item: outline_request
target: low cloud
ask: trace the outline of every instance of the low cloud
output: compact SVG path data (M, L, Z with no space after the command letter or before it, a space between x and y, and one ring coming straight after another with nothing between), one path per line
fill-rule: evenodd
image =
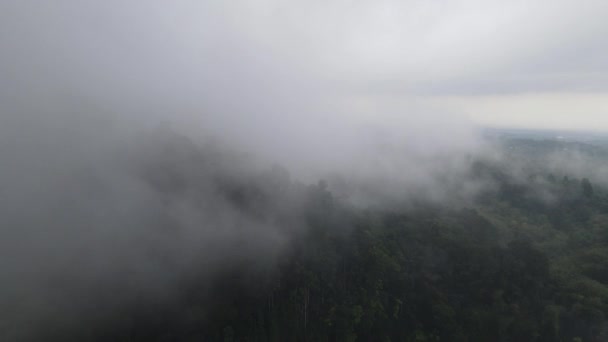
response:
M306 227L302 217L308 193L320 179L326 179L335 195L362 206L391 204L404 205L417 198L436 203L470 199L486 185L463 181L475 155L491 154L481 143L473 125L458 112L450 112L408 96L399 99L349 91L361 82L377 90L369 75L383 77L394 69L406 85L422 88L456 78L470 79L460 71L481 47L444 57L444 47L459 49L460 39L450 40L449 29L467 18L459 8L450 16L434 6L413 2L407 6L388 1L380 5L339 2L327 4L300 2L289 6L270 1L261 4L184 1L173 2L57 1L50 3L11 0L0 3L0 73L0 217L1 264L6 280L2 282L3 322L0 336L15 339L35 338L60 325L66 329L81 312L100 316L140 298L172 296L192 277L201 277L203 284L221 269L241 264L270 273L290 239ZM386 9L408 10L411 4L413 27L392 27L401 19ZM494 27L478 12L470 32ZM434 20L438 28L426 30L416 15ZM399 33L409 32L407 44L402 44ZM480 71L489 70L492 64L479 64ZM373 50L364 47L373 41L378 44ZM469 35L462 46L472 47Z

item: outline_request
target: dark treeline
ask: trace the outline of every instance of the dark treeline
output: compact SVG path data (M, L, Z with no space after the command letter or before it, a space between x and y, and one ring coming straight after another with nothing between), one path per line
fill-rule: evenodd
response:
M396 209L357 208L331 194L331 185L324 181L307 186L291 180L287 171L279 167L251 176L237 173L216 172L213 177L213 192L253 222L270 223L289 233L287 244L271 267L260 266L256 258L229 259L210 276L190 272L180 278L173 294L164 299L132 298L116 310L83 316L76 324L40 329L37 336L48 341L451 341L607 341L608 334L608 197L605 189L587 179L577 179L549 170L516 177L496 164L479 161L471 163L469 178L494 185L482 192L467 206L419 204ZM136 171L169 202L188 189L195 186L196 173L184 167L183 158L177 161L170 158L156 164L142 163ZM204 158L187 142L181 142L168 154L174 156L186 151L184 158Z

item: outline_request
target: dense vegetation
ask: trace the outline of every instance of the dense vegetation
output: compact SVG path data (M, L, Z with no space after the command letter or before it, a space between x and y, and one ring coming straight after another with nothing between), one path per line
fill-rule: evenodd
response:
M42 331L46 339L91 341L479 341L608 341L608 191L588 178L578 179L557 170L528 170L516 178L505 166L479 159L471 163L468 178L493 184L478 194L472 202L461 206L424 203L389 209L355 207L333 195L327 182L306 186L290 180L285 170L276 167L264 175L246 180L222 176L216 180L218 191L232 205L258 222L271 221L291 231L288 245L272 267L260 267L255 259L226 263L212 278L189 275L182 280L175 294L162 300L133 301L120 311L108 313L65 331ZM188 175L169 164L145 167L156 171L143 175L154 186L169 197L191 183ZM295 193L301 202L297 213L281 204L285 198L293 198Z

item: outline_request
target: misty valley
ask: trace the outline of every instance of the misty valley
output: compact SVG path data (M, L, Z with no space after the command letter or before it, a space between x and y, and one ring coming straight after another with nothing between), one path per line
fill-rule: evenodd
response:
M28 254L27 260L15 260L20 278L2 294L3 312L1 331L3 341L508 341L605 341L608 337L608 194L606 172L608 151L601 141L581 142L534 135L521 136L504 131L487 131L483 139L492 152L462 156L463 168L455 180L448 169L436 174L436 187L448 187L454 192L441 198L404 194L381 200L366 192L370 185L350 184L348 178L334 174L308 184L292 177L285 167L255 163L249 155L230 150L215 141L199 144L168 129L146 135L120 153L117 164L138 180L138 189L115 188L99 170L83 169L62 180L54 213L35 212L42 224L75 241L63 241L48 231L41 236L64 250L61 256L51 247L30 242L26 235L8 238ZM453 184L476 184L473 193ZM371 198L365 206L354 200L358 195ZM33 228L22 228L28 234L42 234ZM70 217L60 217L65 204ZM109 201L124 201L115 206ZM8 244L4 252L11 256Z

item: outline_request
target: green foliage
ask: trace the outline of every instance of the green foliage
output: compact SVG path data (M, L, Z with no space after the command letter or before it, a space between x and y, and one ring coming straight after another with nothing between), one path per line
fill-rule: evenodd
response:
M290 187L299 189L304 208L297 218L307 228L295 234L273 274L259 274L250 270L255 263L228 267L213 280L212 286L195 283L180 289L174 303L153 308L135 307L100 327L101 332L77 339L83 341L122 340L139 341L462 341L608 341L608 198L602 186L593 187L589 180L551 173L530 174L522 181L498 167L479 162L472 165L471 177L494 181L496 186L465 208L455 209L427 205L390 211L354 208L334 197L326 181L308 187L291 185L286 171L274 167L262 183L222 180L219 192L234 206L261 221L268 220L290 227L294 219L277 209L281 207L272 199ZM182 181L160 174L150 174L153 183L164 191L182 187ZM254 273L250 279L241 276Z

